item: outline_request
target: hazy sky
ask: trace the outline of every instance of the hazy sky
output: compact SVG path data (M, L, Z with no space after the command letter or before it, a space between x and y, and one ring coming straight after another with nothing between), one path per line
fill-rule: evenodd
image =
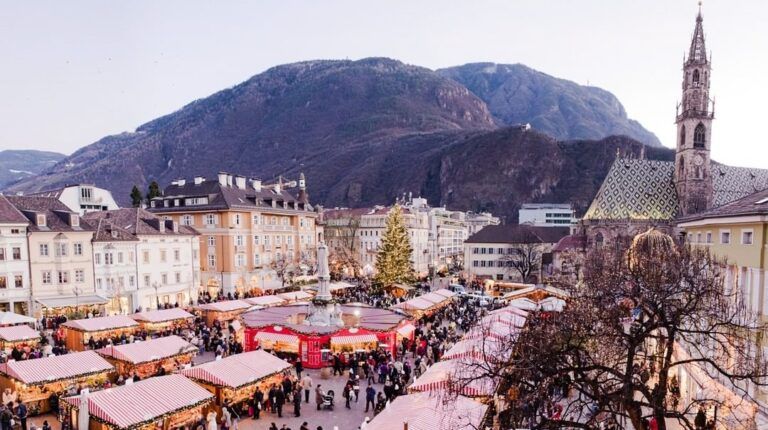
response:
M29 148L71 152L106 135L133 130L142 123L175 110L193 100L234 85L274 65L303 60L385 56L434 69L471 62L523 63L552 75L604 88L617 95L630 115L659 136L665 145L673 146L675 106L680 96L682 55L688 47L697 8L695 0L429 1L194 1L0 1L0 149ZM708 47L713 53L712 95L717 99L712 158L732 165L768 167L768 140L760 130L766 122L768 95L768 31L763 23L768 15L768 0L707 0L702 7Z

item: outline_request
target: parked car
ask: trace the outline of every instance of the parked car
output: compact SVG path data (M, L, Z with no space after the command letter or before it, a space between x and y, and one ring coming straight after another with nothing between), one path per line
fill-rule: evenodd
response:
M465 287L461 285L457 284L450 284L448 287L449 290L459 295L463 295L467 293L467 291Z

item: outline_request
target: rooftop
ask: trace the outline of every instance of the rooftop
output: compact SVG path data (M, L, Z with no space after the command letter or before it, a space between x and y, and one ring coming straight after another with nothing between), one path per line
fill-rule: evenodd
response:
M504 243L508 244L512 243L516 244L525 243L556 243L570 232L569 227L539 227L528 225L488 225L467 239L465 243Z

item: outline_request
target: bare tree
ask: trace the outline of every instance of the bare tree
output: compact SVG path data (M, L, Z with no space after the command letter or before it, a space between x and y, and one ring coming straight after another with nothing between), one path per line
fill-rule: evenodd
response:
M277 255L275 259L274 258L270 264L270 268L275 271L276 275L280 278L282 287L285 287L286 278L290 274L291 262L286 259L283 253Z
M360 252L360 241L359 237L360 221L360 216L351 216L347 218L336 219L334 222L329 222L325 229L326 238L330 249L330 255L329 255L331 275L334 279L340 279L343 275L345 271L351 272L354 277L361 277L362 267L359 260Z
M712 257L707 250L676 245L669 236L654 231L638 236L630 247L593 250L586 259L583 283L574 289L565 311L558 313L532 312L519 336L510 336L499 350L515 351L508 360L475 360L473 378L487 376L498 380L508 402L501 411L502 426L519 427L524 422L534 429L570 428L597 429L603 421L613 422L621 428L647 429L648 420L656 421L658 429L666 430L668 421L686 429L695 429L694 417L700 407L721 407L716 428L754 428L754 417L736 410L754 411L752 394L756 387L765 386L768 374L759 346L760 335L767 327L748 311L739 292L725 284L722 269L724 263ZM679 376L695 373L705 387L696 395L681 396ZM716 386L728 387L735 395L723 395Z
M535 282L537 279L536 275L541 267L542 259L544 248L541 242L532 242L526 243L519 243L508 249L508 253L501 257L501 259L507 271L520 276L522 282Z

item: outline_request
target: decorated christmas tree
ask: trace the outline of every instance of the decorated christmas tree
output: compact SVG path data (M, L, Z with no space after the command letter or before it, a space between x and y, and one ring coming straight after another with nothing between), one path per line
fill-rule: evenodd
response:
M404 223L401 207L396 204L390 211L386 223L386 229L381 240L376 263L377 273L374 280L378 287L382 287L396 283L407 283L413 281L414 273L411 259L412 249L407 229Z

